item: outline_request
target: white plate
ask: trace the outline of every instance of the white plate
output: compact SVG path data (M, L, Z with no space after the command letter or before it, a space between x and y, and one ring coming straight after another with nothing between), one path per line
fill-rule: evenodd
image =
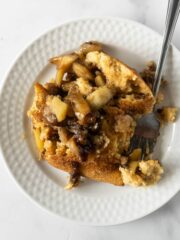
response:
M146 188L117 187L107 184L99 183L87 180L79 187L71 191L65 191L63 188L66 181L66 174L49 166L44 162L38 162L36 149L32 140L32 135L30 129L30 123L27 118L26 113L32 101L33 89L32 87L35 81L47 81L54 73L54 68L48 64L48 59L53 56L67 52L77 48L81 43L91 40L97 40L107 45L109 52L123 60L128 64L138 70L142 69L147 61L152 59L156 61L159 54L161 43L161 37L156 33L144 26L138 23L123 19L109 18L95 18L75 21L65 24L50 31L33 42L20 56L12 67L8 74L2 91L0 103L1 108L0 125L1 146L5 161L13 177L26 193L40 205L52 212L60 216L83 223L94 225L109 225L118 224L134 220L146 215L157 209L174 196L180 188L180 147L177 146L180 136L180 119L164 128L158 142L156 155L160 158L165 168L165 172L164 176L158 185ZM180 100L180 53L173 46L167 59L166 78L170 80L166 97L169 105L179 106ZM25 133L25 140L21 137Z

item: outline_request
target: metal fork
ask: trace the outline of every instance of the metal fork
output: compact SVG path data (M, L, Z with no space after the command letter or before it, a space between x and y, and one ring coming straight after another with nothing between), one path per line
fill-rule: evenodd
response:
M159 135L160 123L156 116L155 111L155 106L154 106L153 110L154 111L141 117L137 122L137 126L136 126L134 135L131 139L130 146L128 150L128 154L130 154L134 149L139 148L141 149L141 155L140 159L142 160L148 154L152 153L154 149L156 142L157 138ZM180 0L169 0L166 18L166 25L164 34L162 47L157 66L155 74L155 78L152 90L154 97L156 97L159 91L162 76L162 72L165 61L172 38L179 13L180 9Z

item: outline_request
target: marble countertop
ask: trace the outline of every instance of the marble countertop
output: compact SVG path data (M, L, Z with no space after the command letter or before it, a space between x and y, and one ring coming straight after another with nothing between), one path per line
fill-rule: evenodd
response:
M67 221L43 211L27 199L18 188L8 173L0 155L0 239L9 240L13 239L24 240L41 239L45 240L48 239L81 240L113 239L154 240L167 240L180 240L180 192L163 207L155 212L139 220L129 223L117 226L105 227L93 227L81 226ZM0 14L0 86L4 75L17 55L32 41L43 32L68 20L81 17L96 16L108 16L123 17L139 21L162 34L166 14L167 0L65 0L33 0L29 1L19 0L8 0L4 1L0 0L1 5ZM178 21L173 40L176 47L180 49L180 20Z

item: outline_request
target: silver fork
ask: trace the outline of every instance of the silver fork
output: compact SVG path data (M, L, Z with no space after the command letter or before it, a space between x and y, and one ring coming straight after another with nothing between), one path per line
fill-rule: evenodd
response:
M134 135L131 140L130 145L128 152L129 155L134 149L139 148L141 149L141 161L146 155L147 154L152 153L158 136L159 136L160 123L157 118L155 112L155 105L152 112L143 116L138 120ZM152 89L153 95L156 97L159 91L162 76L162 72L165 61L172 38L179 13L180 9L180 0L169 0L166 18L166 25L164 34L162 47L155 74L155 78L154 83Z

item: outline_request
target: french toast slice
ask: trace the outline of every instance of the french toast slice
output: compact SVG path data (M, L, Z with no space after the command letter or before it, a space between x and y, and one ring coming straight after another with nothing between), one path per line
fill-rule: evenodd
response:
M137 72L118 60L103 52L99 43L90 42L83 45L80 50L74 53L57 57L50 59L50 62L56 65L57 69L57 73L55 79L43 85L35 83L35 97L31 108L29 109L28 114L32 121L34 135L40 158L46 160L49 164L70 174L70 180L68 188L78 185L81 176L95 180L120 186L124 184L122 173L121 169L128 169L130 159L127 154L131 138L133 136L137 118L138 117L152 110L155 100L150 89Z
M119 101L120 107L124 110L142 114L147 113L152 111L152 108L155 102L155 100L151 91L151 90L136 71L125 64L119 60L103 52L93 51L95 52L89 52L86 56L86 62L92 64L102 71L107 81L106 85L110 88L114 88L125 96L120 96Z

